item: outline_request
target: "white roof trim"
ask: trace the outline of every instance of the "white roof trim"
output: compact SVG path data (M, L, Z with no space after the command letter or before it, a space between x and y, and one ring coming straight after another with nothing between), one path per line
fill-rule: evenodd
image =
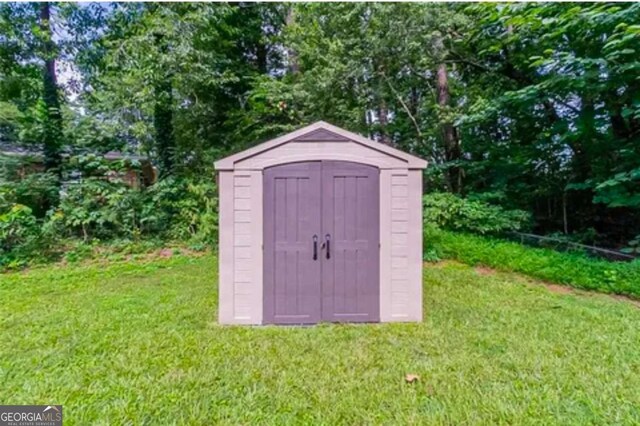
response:
M235 163L269 150L298 138L308 133L321 129L329 131L344 137L354 142L394 157L398 158L407 162L409 169L423 169L427 167L427 161L420 158L378 142L374 141L352 132L340 128L323 121L319 121L308 126L274 139L270 140L243 151L216 161L214 164L216 170L233 170L235 167Z

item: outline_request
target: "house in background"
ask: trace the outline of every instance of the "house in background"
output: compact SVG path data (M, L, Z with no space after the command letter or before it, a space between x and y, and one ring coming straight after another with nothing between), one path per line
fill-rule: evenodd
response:
M109 163L124 162L124 169L119 168L107 173L106 177L111 180L121 180L129 186L134 188L150 186L157 181L158 171L147 157L116 151L110 151L104 154L95 154L97 158L101 158ZM44 156L42 150L36 147L4 142L0 142L0 168L4 168L6 164L11 163L15 174L20 180L30 174L44 171ZM64 183L72 183L82 180L82 171L70 169ZM72 154L68 152L63 154L63 160L69 160Z
M117 151L110 151L103 155L103 158L108 161L125 161L129 163L136 162L140 164L139 168L129 167L123 172L118 173L116 171L114 175L120 178L131 187L146 187L152 185L157 181L158 175L158 171L147 157L131 154L124 153Z

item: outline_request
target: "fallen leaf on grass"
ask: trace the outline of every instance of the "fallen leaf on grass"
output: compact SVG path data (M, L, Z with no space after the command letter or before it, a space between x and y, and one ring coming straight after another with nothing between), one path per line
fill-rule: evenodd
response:
M419 380L419 376L414 374L406 374L405 379L406 382L409 383L414 383L418 381Z

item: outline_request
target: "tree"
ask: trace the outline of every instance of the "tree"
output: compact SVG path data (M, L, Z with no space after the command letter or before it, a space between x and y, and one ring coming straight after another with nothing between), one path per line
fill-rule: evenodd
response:
M479 100L474 109L483 113L468 117L468 124L477 123L466 128L478 151L491 152L500 149L501 157L484 163L489 167L496 166L498 160L511 162L512 170L506 173L509 190L508 198L536 210L539 217L546 216L544 228L555 228L558 220L564 228L579 230L592 226L611 233L614 222L625 223L638 211L603 209L602 205L634 207L633 172L638 166L637 98L638 88L637 73L638 63L633 54L639 43L637 25L640 9L637 4L551 4L475 5L468 10L478 21L469 42L479 54L472 65L474 78L493 78L496 96ZM623 190L609 193L611 198L604 194L615 187ZM577 212L564 220L566 210ZM480 133L492 128L497 134ZM471 182L480 182L475 176L469 176Z
M85 55L89 60L81 67L88 85L86 95L91 114L118 122L123 131L121 138L130 142L129 149L141 150L158 159L163 174L195 172L210 165L212 152L226 152L232 145L237 132L234 125L236 114L245 106L247 93L256 78L278 62L278 52L270 46L270 38L284 22L281 6L250 3L230 4L120 4L107 16L103 34L91 48L92 52Z
M42 44L43 76L43 94L42 98L44 106L42 140L45 161L44 162L46 170L53 170L60 175L62 135L63 129L60 98L56 72L56 46L53 40L53 35L51 27L51 4L48 2L40 2L40 35Z
M154 84L154 108L153 121L155 132L155 143L163 173L167 175L171 175L173 171L174 158L175 152L175 138L173 126L173 86L172 82L173 74L169 71L156 77ZM168 51L168 47L161 32L154 34L158 50L161 55L167 55Z
M634 3L606 4L541 3L527 4L448 4L382 3L288 4L240 2L228 4L190 3L117 3L109 6L56 4L0 4L0 130L3 140L46 146L48 168L54 170L62 146L101 152L117 149L146 154L158 164L162 175L188 176L209 173L214 159L321 118L430 160L424 187L533 213L536 232L597 233L603 243L622 244L640 232L640 100L639 95L640 5ZM82 76L71 84L58 84L55 63L72 63Z

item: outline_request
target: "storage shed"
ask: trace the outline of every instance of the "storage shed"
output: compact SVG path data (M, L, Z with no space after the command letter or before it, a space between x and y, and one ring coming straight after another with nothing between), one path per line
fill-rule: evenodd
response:
M324 122L319 122L217 161L215 167L219 174L219 322L225 324L305 324L321 322L381 322L422 320L422 170L428 165L424 160Z

